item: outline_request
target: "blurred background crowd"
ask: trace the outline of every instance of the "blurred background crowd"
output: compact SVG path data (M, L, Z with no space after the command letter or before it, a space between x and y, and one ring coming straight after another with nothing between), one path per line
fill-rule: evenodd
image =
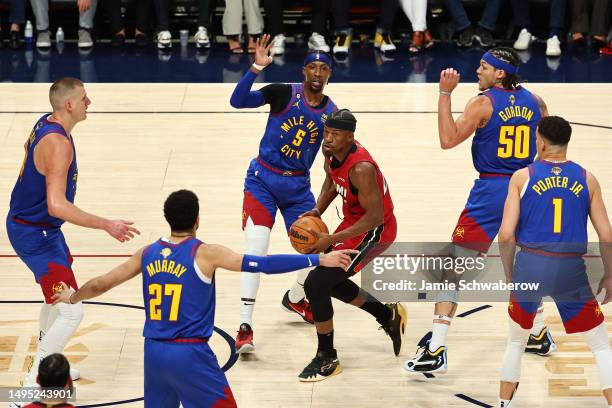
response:
M324 0L76 0L11 0L0 1L1 46L18 49L29 43L40 49L50 48L53 42L76 42L80 49L93 48L96 42L109 42L114 47L134 46L139 47L155 46L160 49L170 49L174 43L208 50L213 42L222 43L229 54L254 53L256 39L264 32L272 36L272 51L276 56L285 53L286 47L303 47L331 52L336 56L346 55L355 44L372 46L383 54L399 52L417 54L436 46L440 42L454 42L460 47L507 45L519 50L527 50L534 41L545 42L545 55L552 58L560 56L565 48L595 48L603 54L610 54L612 35L611 24L612 0Z

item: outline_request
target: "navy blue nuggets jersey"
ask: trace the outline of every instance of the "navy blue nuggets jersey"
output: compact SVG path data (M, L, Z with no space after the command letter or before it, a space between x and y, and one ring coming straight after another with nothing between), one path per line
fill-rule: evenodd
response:
M268 118L265 132L259 147L259 158L268 164L283 170L308 172L316 157L323 139L324 124L329 114L337 108L329 97L326 104L320 109L316 109L308 105L304 97L303 84L291 84L292 96L285 109L278 113L271 113Z
M73 158L68 171L66 185L66 199L72 203L75 198L78 174L76 153L72 137L67 134L62 126L58 123L47 121L50 114L46 114L36 122L25 145L25 156L18 179L12 192L10 204L9 217L25 224L32 224L47 227L60 227L65 221L49 215L47 203L47 194L45 177L37 171L34 162L34 150L38 143L46 136L52 133L63 135L70 141L73 149Z
M214 279L207 278L199 269L195 262L195 255L202 242L194 238L190 237L178 244L174 244L161 239L145 248L142 255L143 298L145 306L146 318L143 334L145 338L163 340L170 340L180 338L208 338L213 334L215 306L215 290Z
M579 165L570 161L559 163L555 163L538 160L529 166L529 178L521 199L520 216L517 232L517 240L520 245L530 248L546 250L550 252L577 253L582 254L586 252L587 244L587 218L589 213L590 197L586 177L586 171Z
M537 124L541 116L537 99L532 93L522 87L515 90L508 90L497 87L493 87L481 93L489 98L493 107L493 112L489 120L484 127L477 129L472 143L472 157L474 166L479 173L502 174L510 175L516 171L532 163L536 153L535 137Z

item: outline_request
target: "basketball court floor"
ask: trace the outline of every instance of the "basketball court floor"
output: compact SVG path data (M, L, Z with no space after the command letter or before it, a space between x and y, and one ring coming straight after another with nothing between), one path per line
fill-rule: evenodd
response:
M162 202L170 192L184 187L199 194L201 211L200 240L223 244L240 251L244 249L241 221L242 185L247 165L256 154L267 116L263 110L234 110L228 103L233 84L86 84L91 103L87 120L77 125L73 133L78 153L79 178L76 204L87 211L107 217L133 220L143 235L123 245L102 232L66 225L63 231L75 257L74 269L79 283L108 270L141 247L168 233L162 212ZM262 277L254 319L256 353L247 359L235 359L230 349L239 323L239 274L218 270L216 332L210 343L226 373L240 407L489 407L497 402L498 378L507 330L506 303L460 303L458 315L488 304L492 306L454 319L448 340L449 373L432 378L404 373L401 363L413 355L418 340L430 329L434 305L423 303L405 303L409 319L403 350L398 358L393 355L390 341L368 314L335 301L336 346L345 372L318 384L298 383L297 375L313 356L317 345L314 328L280 309L280 300L293 281L293 274ZM330 84L326 90L339 106L352 109L358 120L356 137L375 156L389 184L399 225L398 242L447 242L476 175L471 163L469 142L449 151L440 150L437 133L437 84ZM138 277L85 306L85 319L64 352L83 375L77 383L78 406L143 407L143 356L141 284ZM522 383L516 398L516 407L605 407L594 361L581 336L565 335L554 304L546 304L545 314L560 351L552 357L524 356ZM574 123L569 157L595 174L599 179L608 211L612 211L612 121L610 84L533 84L527 87L544 98L550 111ZM0 230L0 386L17 386L26 362L35 353L40 291L31 274L13 255L4 226ZM48 84L3 84L0 89L0 214L7 214L10 194L23 158L23 145L36 119L48 110ZM280 217L273 232L270 253L292 252ZM476 84L461 84L453 96L453 111L460 112L469 98L477 92ZM313 191L317 194L323 181L322 161L319 157L312 170ZM331 229L340 223L333 204L323 218ZM612 335L612 305L603 306ZM590 240L597 240L590 226Z

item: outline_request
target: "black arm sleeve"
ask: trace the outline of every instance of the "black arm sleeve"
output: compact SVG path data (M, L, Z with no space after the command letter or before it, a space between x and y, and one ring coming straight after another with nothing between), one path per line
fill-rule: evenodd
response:
M268 84L259 90L263 93L264 99L266 104L270 104L270 113L276 113L281 112L287 105L290 102L292 95L291 85L287 84Z

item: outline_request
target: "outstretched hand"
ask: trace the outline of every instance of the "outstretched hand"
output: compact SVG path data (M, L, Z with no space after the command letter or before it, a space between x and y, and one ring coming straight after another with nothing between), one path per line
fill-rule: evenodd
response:
M326 267L340 267L346 271L354 259L350 256L357 254L359 251L351 249L345 249L343 250L335 251L325 254L321 254L319 258L319 265Z
M107 233L116 239L121 242L125 242L131 240L135 235L140 235L140 231L133 227L132 228L133 222L124 220L109 220L107 224L104 229Z
M270 55L270 51L271 45L270 38L271 38L269 34L265 34L257 39L255 51L255 64L266 67L272 63L272 55Z

